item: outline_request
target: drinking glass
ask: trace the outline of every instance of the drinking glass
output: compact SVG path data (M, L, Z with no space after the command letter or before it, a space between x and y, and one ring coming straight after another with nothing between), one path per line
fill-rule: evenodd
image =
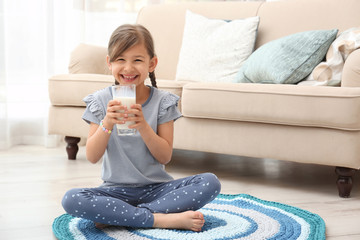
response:
M135 83L130 85L118 85L112 86L113 99L116 100L120 101L122 105L125 105L129 110L131 106L132 105L136 103L136 87ZM131 135L135 134L136 130L137 129L130 129L128 126L136 123L133 121L127 121L123 124L116 124L117 132L119 136L124 135ZM124 112L124 110L120 110L119 112ZM132 117L131 113L128 117ZM122 120L122 117L117 119Z

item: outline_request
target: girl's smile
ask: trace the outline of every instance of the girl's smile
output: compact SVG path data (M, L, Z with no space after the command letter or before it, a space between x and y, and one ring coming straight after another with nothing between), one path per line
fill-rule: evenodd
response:
M120 74L120 76L125 83L130 84L135 81L137 80L135 79L137 79L139 75L128 75Z

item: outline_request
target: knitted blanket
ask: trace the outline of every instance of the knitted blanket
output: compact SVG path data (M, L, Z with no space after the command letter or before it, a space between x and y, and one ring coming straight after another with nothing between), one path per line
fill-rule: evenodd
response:
M325 224L322 218L318 215L302 209L279 203L262 200L246 194L230 195L220 194L215 200L209 203L199 210L203 213L206 221L201 232L196 232L184 230L154 229L137 229L113 226L102 229L96 228L93 222L85 219L75 218L67 214L64 214L56 218L53 223L53 231L56 237L61 240L71 240L100 239L112 240L116 239L141 240L149 239L164 240L193 240L202 239L207 240L224 239L286 239L325 239Z

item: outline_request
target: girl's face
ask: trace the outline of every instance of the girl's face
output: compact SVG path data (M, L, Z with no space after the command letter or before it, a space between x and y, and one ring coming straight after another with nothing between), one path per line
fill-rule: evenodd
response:
M157 57L150 58L144 45L145 44L137 44L124 52L111 63L108 55L107 57L107 61L109 68L112 72L112 74L115 78L119 84L123 85L134 84L138 87L140 84L144 85L144 82L148 76L149 72L153 72L157 64Z

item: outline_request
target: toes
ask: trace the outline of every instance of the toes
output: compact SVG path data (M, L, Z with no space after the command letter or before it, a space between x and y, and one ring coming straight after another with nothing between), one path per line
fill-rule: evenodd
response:
M201 229L204 225L205 221L201 220L197 220L199 221L195 221L193 225L193 227L199 229L197 228Z
M199 219L204 219L204 217L202 213L198 211L199 212L195 212L195 217Z

